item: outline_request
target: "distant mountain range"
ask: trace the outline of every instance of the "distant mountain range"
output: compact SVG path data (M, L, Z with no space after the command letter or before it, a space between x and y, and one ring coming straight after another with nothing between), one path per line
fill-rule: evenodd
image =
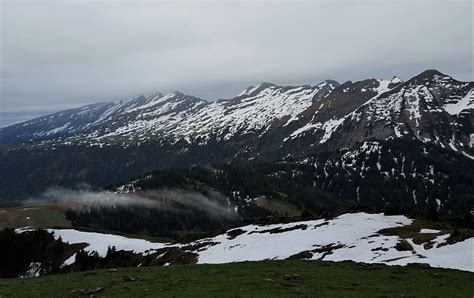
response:
M268 83L248 87L235 98L210 102L177 92L164 95L159 93L149 97L139 96L117 103L100 103L63 111L6 127L0 130L1 172L0 198L7 199L25 198L53 185L71 186L79 182L86 182L94 186L102 186L131 178L156 169L201 166L208 164L254 164L265 162L311 165L314 170L311 183L316 188L359 203L396 201L407 202L426 207L430 205L447 210L468 210L474 208L474 105L473 82L460 82L435 70L427 70L404 82L397 77L390 80L370 79L354 82L349 81L341 84L332 80L326 80L314 86L279 86ZM374 182L380 189L373 191Z

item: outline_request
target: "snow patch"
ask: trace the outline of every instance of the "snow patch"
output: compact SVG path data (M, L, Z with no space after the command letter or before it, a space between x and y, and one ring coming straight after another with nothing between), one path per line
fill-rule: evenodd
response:
M444 110L448 113L452 115L458 115L463 111L467 109L474 109L474 97L473 92L474 91L470 90L469 91L463 98L456 102L452 103L448 103L443 106Z
M103 257L105 256L109 247L115 246L117 250L133 251L136 253L143 253L149 250L164 248L165 244L159 243L154 243L146 240L130 238L111 234L78 231L73 229L48 229L48 232L54 232L55 239L61 237L63 241L71 244L76 243L86 243L89 245L83 250L90 252L97 251L98 254Z
M441 232L438 230L424 228L420 230L420 233L425 234L435 234Z

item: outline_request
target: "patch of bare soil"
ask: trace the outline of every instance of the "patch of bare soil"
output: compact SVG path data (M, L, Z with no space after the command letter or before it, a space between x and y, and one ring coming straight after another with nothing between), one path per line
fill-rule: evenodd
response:
M212 246L218 244L217 242L208 241L204 241L199 243L186 245L187 246L182 246L181 249L187 251L199 251L203 249L205 247Z
M376 233L386 236L397 236L403 239L412 239L415 244L419 245L429 243L433 240L439 235L444 234L450 233L454 228L448 224L431 222L423 220L414 220L412 224L398 227L383 229ZM439 230L439 233L420 233L420 230L424 228L429 229Z
M465 240L474 237L474 230L466 228L457 228L446 222L435 222L415 219L412 224L404 226L384 229L377 232L378 234L388 236L397 236L403 239L412 239L414 244L421 245L426 249L432 248L435 244L433 240L439 236L449 234L449 236L446 241L438 245L438 247L446 245L451 245ZM439 231L438 233L420 233L420 229L431 229ZM403 244L401 247L407 246Z
M334 250L336 250L344 247L344 245L342 244L338 244L332 243L327 245L319 247L315 249L311 250L311 252L316 253L322 253L322 255L319 259L319 260L323 260L326 256L332 254Z
M307 250L296 254L292 255L286 259L293 260L308 259L312 258L313 254L313 253Z
M447 241L443 243L438 246L449 245L450 245L454 244L458 242L461 242L467 239L474 237L474 230L470 229L458 229L456 228L450 235L446 240Z
M413 248L411 244L406 241L407 240L402 239L395 245L395 249L399 251L413 251Z
M198 258L198 254L189 251L185 251L179 248L175 247L166 248L164 254L161 255L152 262L152 265L158 265L162 266L166 264L169 265L178 265L193 264L197 263Z

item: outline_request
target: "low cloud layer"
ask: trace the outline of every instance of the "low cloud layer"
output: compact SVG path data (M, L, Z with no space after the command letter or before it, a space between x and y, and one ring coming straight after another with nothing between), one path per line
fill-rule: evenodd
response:
M85 186L79 189L71 189L60 187L53 187L48 189L41 194L24 202L25 205L33 205L58 204L73 209L79 209L93 207L138 206L150 208L157 208L165 210L172 210L176 208L176 204L190 208L194 208L205 212L212 216L229 218L238 216L231 207L223 205L223 202L212 200L197 192L192 192L173 189L168 189L135 193L119 193L100 191L95 191Z
M285 84L315 84L324 79L331 78L341 81L398 75L405 79L427 68L436 68L460 80L472 80L472 0L448 1L403 0L389 1L145 1L65 1L3 0L1 4L1 95L0 111L9 117L1 117L0 126L35 114L93 102L123 99L134 94L178 90L209 100L235 96L246 86L264 81ZM16 111L27 111L28 115L15 114Z

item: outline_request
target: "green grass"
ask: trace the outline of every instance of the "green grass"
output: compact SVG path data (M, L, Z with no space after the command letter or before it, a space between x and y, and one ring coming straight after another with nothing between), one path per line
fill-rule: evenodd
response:
M287 214L290 217L298 216L301 215L301 210L297 208L297 207L290 204L282 201L272 200L268 200L268 202L266 206L265 204L265 208L275 213L277 213L283 215Z
M72 227L72 223L68 220L66 218L64 213L65 207L52 204L51 205L33 206L26 206L6 208L0 208L0 230L7 228L19 228L28 226L38 228L50 228L57 227L68 228ZM155 237L146 235L127 233L116 231L111 231L103 229L90 228L86 227L74 226L74 229L89 232L96 232L120 235L125 237L145 239L154 242L166 243L174 240L163 237Z
M216 265L194 265L163 267L133 268L123 268L113 272L106 270L58 275L29 279L0 279L0 297L54 297L75 296L71 291L78 289L104 288L96 295L111 297L115 296L130 297L154 296L165 297L287 297L356 296L360 297L373 296L407 296L472 297L474 293L473 273L451 270L427 268L412 266L405 267L378 265L365 265L348 262L272 261L263 261Z
M293 217L301 215L302 210L291 204L280 200L276 200L272 199L263 198L261 199L257 199L256 204L261 207L265 208L273 213L281 215L288 215L289 217ZM279 194L283 195L282 193Z
M65 217L63 210L53 205L48 205L44 206L26 206L10 208L0 208L0 229L7 227L17 228L26 226L46 228L59 226L64 227L71 227L71 223Z

